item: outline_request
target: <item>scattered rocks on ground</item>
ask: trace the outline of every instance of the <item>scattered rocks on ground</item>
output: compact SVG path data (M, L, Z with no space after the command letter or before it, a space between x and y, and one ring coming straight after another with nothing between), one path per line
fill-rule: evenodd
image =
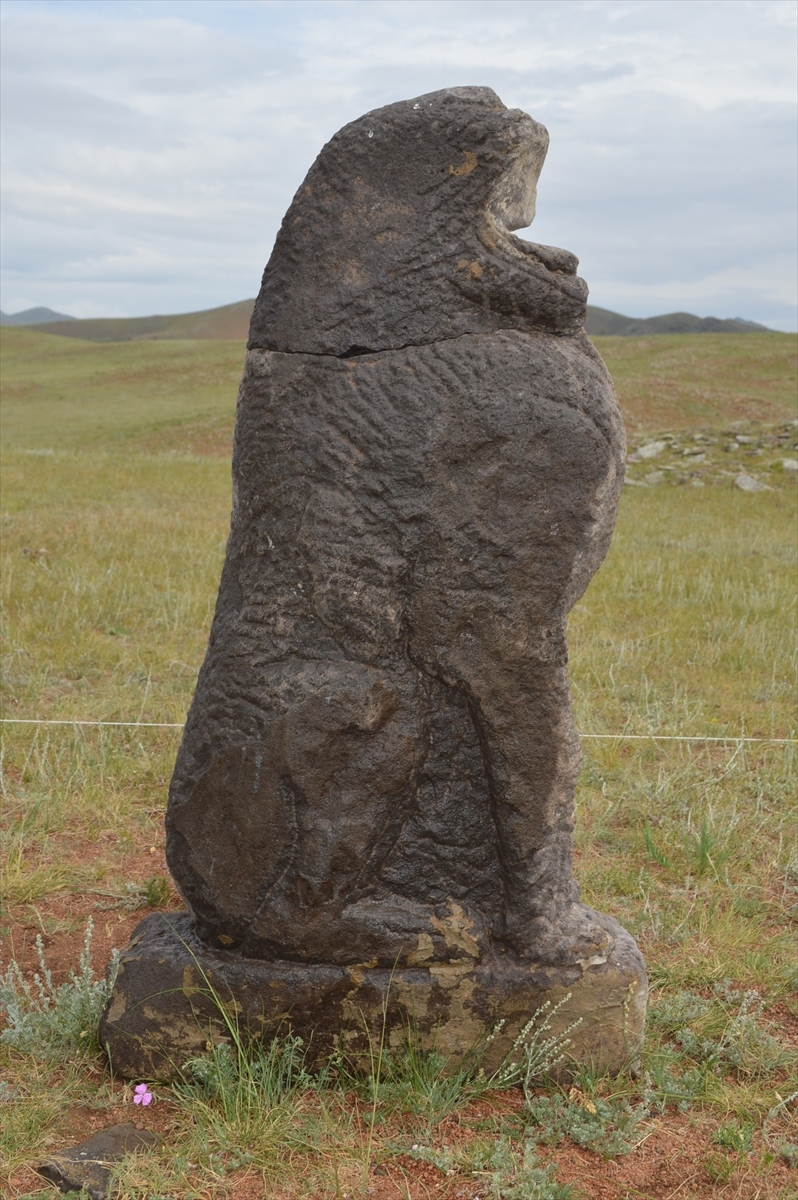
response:
M693 483L737 486L748 492L765 491L788 485L794 473L798 471L798 458L784 456L784 450L798 450L798 439L795 421L765 426L757 426L749 433L737 433L734 429L669 432L661 434L657 440L641 444L628 455L625 483L630 486L681 485ZM638 475L637 466L655 457L662 459L657 470ZM741 476L758 484L754 487L735 483Z
M668 446L667 441L653 441L639 448L636 452L636 458L640 460L651 459L659 456Z
M741 472L734 480L734 486L743 491L750 492L757 492L769 490L767 486L751 476Z

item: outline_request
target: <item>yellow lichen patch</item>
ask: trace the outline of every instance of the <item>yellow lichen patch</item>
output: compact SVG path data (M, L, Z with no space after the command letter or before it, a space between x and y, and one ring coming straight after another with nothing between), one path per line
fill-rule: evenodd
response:
M206 1036L194 1020L188 1020L180 1015L170 1014L166 1016L154 1006L144 1005L140 1008L142 1016L147 1024L147 1037L144 1043L151 1050L167 1044L173 1051L177 1051L177 1065L194 1055L201 1054L207 1043Z
M429 968L430 976L443 987L447 989L456 987L463 976L472 970L473 964L469 962L456 961L454 962L433 964Z
M432 939L429 934L422 932L418 934L418 944L417 949L407 956L407 964L410 966L417 966L427 961L434 956L434 947Z
M367 971L377 966L378 960L376 957L364 963L349 965L346 969L356 988L359 988L363 982Z
M478 279L482 277L483 273L483 269L480 263L476 260L470 261L466 259L460 259L457 264L458 270L466 270L468 278L474 278Z
M430 969L430 973L440 985L447 988L448 1013L445 1021L441 1021L434 1032L434 1043L438 1051L446 1055L462 1055L469 1047L474 1046L484 1037L487 1031L483 1021L473 1013L472 999L478 983L471 972L472 963L458 964L441 964Z
M184 995L189 996L202 990L200 986L196 983L193 970L191 966L187 966L183 969L181 989Z
M463 151L465 161L457 167L449 165L449 174L455 176L467 176L471 174L477 166L478 162L476 154L470 151Z
M108 1023L115 1023L123 1016L126 1010L126 1004L124 992L119 987L112 993L111 1003L105 1014L105 1018ZM122 973L120 968L120 974Z
M480 958L480 949L477 942L470 932L471 928L471 921L459 905L449 899L450 917L442 919L433 917L430 922L443 936L448 948L456 948L464 951L473 958Z

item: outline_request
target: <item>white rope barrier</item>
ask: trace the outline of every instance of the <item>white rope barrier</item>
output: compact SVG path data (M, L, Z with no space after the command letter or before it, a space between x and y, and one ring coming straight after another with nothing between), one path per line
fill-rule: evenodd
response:
M798 744L798 738L769 738L738 736L637 734L619 733L598 734L594 733L583 733L579 735L582 739L605 740L655 740L703 742L787 744ZM116 727L133 728L184 728L184 723L106 721L98 720L64 720L42 719L0 718L0 723L5 724Z

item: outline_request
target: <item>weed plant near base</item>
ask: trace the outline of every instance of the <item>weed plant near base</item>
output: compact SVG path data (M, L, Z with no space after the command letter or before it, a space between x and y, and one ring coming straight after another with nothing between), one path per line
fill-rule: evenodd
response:
M360 1096L371 1111L372 1124L383 1124L390 1115L400 1112L413 1114L425 1119L429 1127L460 1106L482 1086L475 1083L476 1068L473 1055L452 1069L447 1056L436 1049L423 1049L412 1030L407 1030L399 1050L391 1053L375 1048L370 1072L364 1076L352 1073L340 1057L333 1063L339 1086Z
M23 976L16 961L12 960L4 973L0 971L0 1014L4 1016L6 1027L0 1035L0 1040L22 1053L41 1059L61 1059L96 1053L99 1048L98 1029L100 1015L111 994L119 968L119 956L115 951L105 978L95 979L91 963L91 947L93 922L90 917L77 968L67 981L56 986L45 960L41 935L36 938L39 967L31 985Z
M303 1143L300 1119L301 1093L315 1086L315 1081L304 1069L304 1052L301 1040L293 1037L277 1038L267 1044L245 1047L234 1028L232 1038L213 1046L205 1056L191 1061L185 1067L185 1081L177 1084L175 1089L186 1117L192 1123L192 1158L199 1160L220 1177L241 1167L275 1173L286 1149L301 1147Z
M200 1068L181 1094L158 1088L148 1120L162 1119L166 1146L119 1168L119 1200L235 1194L265 1172L264 1195L307 1196L357 1194L393 1162L450 1165L474 1195L557 1199L558 1178L542 1179L534 1145L561 1128L555 1158L581 1137L605 1154L626 1113L627 1144L650 1130L640 1104L648 1104L655 1124L701 1116L709 1171L731 1180L740 1156L763 1181L762 1198L792 1195L768 1174L796 1158L795 938L798 901L796 746L586 740L577 798L576 868L585 901L619 918L639 939L652 979L651 1017L638 1080L579 1077L573 1097L552 1085L528 1089L542 1122L505 1107L480 1083L414 1051L381 1067L371 1092L361 1084L288 1089L280 1115L289 1148L278 1153L269 1132L232 1119ZM3 716L183 721L208 636L229 521L229 436L243 346L194 342L95 346L23 331L3 331L4 382L2 487ZM576 724L583 732L788 737L796 731L794 590L796 497L793 479L782 471L769 492L745 494L729 486L627 488L608 559L569 619ZM86 911L165 902L162 815L180 730L2 726L3 951L37 932L79 958ZM794 414L793 338L702 338L616 339L607 352L626 412L652 432L689 421L782 420ZM78 1067L38 1062L3 1042L0 1046L0 1140L8 1179L47 1144L71 1144L74 1114L91 1109L107 1124L130 1118L133 1105L95 1057ZM628 1194L658 1194L647 1184L628 1184ZM217 1050L216 1071L230 1067L229 1051ZM618 1161L623 1162L646 1160L645 1146ZM674 1137L668 1153L677 1163L683 1148Z
M477 1141L459 1151L439 1151L421 1146L412 1149L412 1156L419 1160L431 1163L448 1176L458 1175L470 1180L490 1200L578 1200L572 1187L556 1181L554 1167L540 1165L534 1140L515 1144L506 1136L495 1141Z
M554 1075L554 1069L565 1060L571 1041L569 1036L582 1022L581 1016L559 1034L551 1034L551 1022L559 1010L568 1006L571 996L570 991L552 1009L550 1001L546 1002L532 1014L513 1043L504 1065L487 1081L486 1086L499 1088L515 1084L522 1088L527 1104L531 1104L533 1084Z

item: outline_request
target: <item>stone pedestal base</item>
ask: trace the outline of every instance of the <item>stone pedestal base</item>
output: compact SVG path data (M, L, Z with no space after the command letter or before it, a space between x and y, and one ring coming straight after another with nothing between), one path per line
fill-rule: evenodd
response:
M187 1060L203 1053L209 1042L229 1035L220 1008L252 1035L267 1037L289 1030L305 1039L310 1062L320 1062L339 1045L355 1066L368 1067L370 1047L379 1047L383 1031L388 1050L399 1047L410 1029L423 1047L460 1058L479 1045L503 1021L482 1062L491 1072L505 1059L521 1029L545 1000L554 1005L571 993L552 1023L552 1033L560 1032L581 1017L567 1052L571 1063L592 1063L597 1069L615 1072L634 1061L642 1044L648 983L642 959L630 934L611 921L615 947L605 962L583 967L543 968L500 950L489 960L441 963L390 970L364 964L345 966L259 961L209 949L198 939L188 913L149 915L136 929L122 957L118 980L101 1021L101 1037L115 1072L128 1079L172 1079Z

